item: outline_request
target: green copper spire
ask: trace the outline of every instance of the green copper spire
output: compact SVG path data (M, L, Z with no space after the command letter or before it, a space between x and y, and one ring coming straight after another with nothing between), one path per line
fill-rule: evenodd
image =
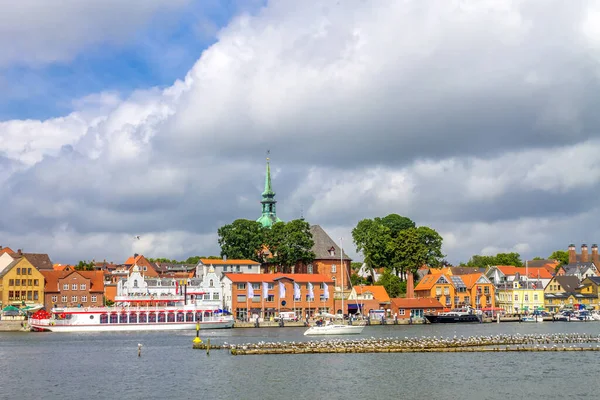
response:
M275 193L272 189L271 180L270 164L270 160L267 156L266 174L265 179L265 186L261 201L262 207L262 213L261 217L257 219L257 222L261 223L263 227L271 227L274 223L282 221L276 216L276 206Z

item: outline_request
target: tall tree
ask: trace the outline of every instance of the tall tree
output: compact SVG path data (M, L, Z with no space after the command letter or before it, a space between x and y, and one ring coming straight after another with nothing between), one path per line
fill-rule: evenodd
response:
M559 261L561 266L569 264L569 256L568 251L558 250L552 253L549 257L549 259L557 260Z
M362 253L364 257L364 261L371 271L375 268L385 267L389 258L387 253L387 247L392 238L390 229L377 221L369 219L362 219L352 231L353 240L358 252Z
M416 228L417 234L421 243L426 247L427 251L426 259L424 263L425 264L430 267L437 268L440 264L445 256L441 251L443 239L438 233L438 232L431 228L424 226ZM420 264L417 268L421 266Z
M430 250L425 242L423 242L418 228L411 228L399 232L398 236L392 239L388 244L388 251L392 256L390 260L390 267L395 268L402 278L409 273L414 273L424 264L426 264L430 255Z
M95 266L94 262L92 261L87 261L81 260L73 267L78 271L89 271L94 270Z
M259 254L262 248L264 241L264 237L262 225L258 222L245 219L239 219L218 229L218 242L221 247L221 256L225 256L232 259L248 259L260 262L261 260Z
M416 227L415 223L410 218L398 215L399 214L390 214L385 217L381 218L375 218L375 221L381 224L389 229L392 237L396 237L400 231Z
M310 224L302 219L298 219L287 222L277 222L269 229L264 229L264 243L270 250L272 257L268 261L274 264L279 265L283 268L283 272L289 272L293 266L299 262L305 264L311 263L314 259L315 255L312 251L312 247L314 243L310 229Z
M477 255L473 255L467 264L467 266L472 267L487 268L488 266L503 265L508 265L520 267L523 266L519 253L511 252L513 253L499 253L494 256Z

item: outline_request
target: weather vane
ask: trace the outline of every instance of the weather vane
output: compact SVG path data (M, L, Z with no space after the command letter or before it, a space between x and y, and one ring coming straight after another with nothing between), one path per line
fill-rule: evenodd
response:
M270 149L267 149L266 153L267 157L267 160L269 160L270 153Z

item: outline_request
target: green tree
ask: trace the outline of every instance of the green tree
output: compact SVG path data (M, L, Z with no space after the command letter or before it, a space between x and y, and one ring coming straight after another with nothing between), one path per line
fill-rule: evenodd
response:
M264 241L264 235L262 225L258 222L245 219L238 219L233 222L218 229L218 242L221 248L221 257L225 256L231 259L247 259L262 262L260 254Z
M425 264L430 267L438 267L442 262L445 255L441 251L443 239L438 233L438 232L431 228L424 226L416 228L417 234L421 243L425 245L427 252L426 259L424 263ZM417 270L418 269L421 265L417 266Z
M406 283L401 281L399 277L393 274L387 268L381 275L377 283L379 285L383 285L386 290L388 294L391 298L395 298L400 297L400 295L406 293Z
M369 284L367 279L362 277L361 277L355 273L353 273L350 278L351 284L352 286L363 285L367 285Z
M495 265L510 265L519 267L524 265L524 263L522 262L520 254L515 252L510 252L512 253L498 253L496 256L496 260L497 264Z
M369 219L362 219L352 231L353 240L358 252L361 252L364 257L364 261L374 277L373 268L386 267L389 257L387 253L387 247L392 238L390 229L377 221Z
M357 273L359 271L363 264L363 262L351 262L351 270L353 273Z
M532 259L534 260L545 260L541 257L537 256Z
M415 223L410 218L398 215L399 214L390 214L385 217L381 218L375 218L375 221L381 224L389 229L392 237L396 237L400 231L416 227Z
M549 257L549 259L556 260L560 261L560 266L569 264L569 256L568 251L558 250L552 253Z
M404 277L409 273L416 273L419 267L427 263L430 253L428 246L423 241L418 228L411 228L399 232L398 236L388 243L388 251L392 256L389 266L395 268L397 272L400 272L400 276Z
M90 271L95 269L95 265L93 261L87 261L81 260L73 267L78 271Z
M298 263L307 264L311 263L316 256L312 250L314 243L310 229L310 224L302 219L298 219L287 222L278 222L272 225L271 229L265 229L264 233L264 243L269 249L273 257L267 261L282 267L284 272L290 272L292 266L294 266Z
M199 263L201 257L199 256L190 256L185 260L184 264L198 264L198 261Z

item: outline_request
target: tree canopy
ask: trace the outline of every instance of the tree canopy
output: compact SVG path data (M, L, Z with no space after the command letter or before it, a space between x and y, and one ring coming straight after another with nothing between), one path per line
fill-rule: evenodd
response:
M552 253L549 257L549 259L555 260L559 261L561 266L569 264L569 255L568 251L561 250L557 250Z
M433 229L425 226L417 227L413 221L397 214L391 214L382 218L362 219L352 231L353 240L358 252L362 252L366 264L371 269L384 267L391 272L394 267L402 278L408 273L413 273L424 264L436 268L444 256L441 252L443 238Z
M467 266L472 267L486 268L489 266L504 265L508 265L515 266L519 267L524 265L521 259L520 253L512 252L510 253L499 253L495 256L487 255L473 255L470 260L466 264Z
M388 294L391 298L395 298L400 297L400 295L406 293L406 282L401 281L398 276L393 274L387 268L382 274L376 284L384 286Z
M233 259L249 259L259 262L266 262L281 267L285 272L292 266L299 262L307 264L314 260L315 255L312 251L313 241L309 223L301 219L294 220L287 222L277 222L269 228L263 228L260 223L248 220L238 219L232 223L219 228L218 232L221 255ZM267 259L262 247L267 247L271 256Z
M75 270L80 271L90 271L95 269L95 265L93 261L88 261L80 260L74 267Z

